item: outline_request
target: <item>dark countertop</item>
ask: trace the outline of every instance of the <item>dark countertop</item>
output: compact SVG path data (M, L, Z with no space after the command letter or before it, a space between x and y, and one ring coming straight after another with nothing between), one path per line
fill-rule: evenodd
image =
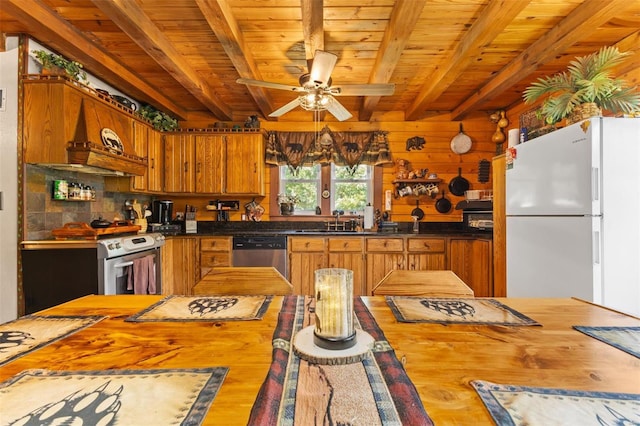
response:
M422 237L435 236L454 236L492 239L492 231L471 230L464 228L463 224L458 222L438 222L420 223L420 229L418 233L412 231L412 222L398 223L397 231L387 231L367 230L359 232L353 231L329 231L324 228L324 223L320 224L315 222L198 222L197 233L180 233L168 234L168 236L226 236L231 235L254 236L338 236L399 237L418 236Z

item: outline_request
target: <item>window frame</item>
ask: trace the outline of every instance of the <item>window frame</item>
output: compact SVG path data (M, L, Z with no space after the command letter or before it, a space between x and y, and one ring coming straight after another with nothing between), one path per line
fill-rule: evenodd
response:
M269 216L272 221L284 220L291 221L308 221L312 219L323 219L331 217L331 199L320 198L321 215L300 214L288 215L281 215L277 201L277 197L280 186L280 166L271 166L269 190ZM383 170L381 166L373 166L373 195L372 206L376 209L380 209L382 197ZM326 165L322 165L320 170L321 182L331 182L331 170L330 163ZM346 211L344 217L351 217Z

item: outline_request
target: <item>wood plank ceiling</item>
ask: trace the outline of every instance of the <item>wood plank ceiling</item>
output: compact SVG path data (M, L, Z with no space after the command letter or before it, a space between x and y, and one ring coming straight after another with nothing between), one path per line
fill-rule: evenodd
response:
M203 116L223 121L243 119L252 113L269 120L268 114L296 97L292 92L237 84L236 79L243 77L296 86L316 49L331 51L340 57L332 74L333 84L394 83L395 95L378 97L340 96L339 100L353 115L352 121L378 121L391 114L407 121L418 120L437 114L450 114L452 121L501 109L520 103L522 91L536 78L563 70L574 57L589 54L608 44L634 53L618 71L619 75L637 76L640 65L640 1L621 0L160 0L1 0L0 5L0 31L6 35L26 33L48 47L83 63L87 70L140 102L147 102L182 119ZM311 121L312 113L297 109L279 118L284 121Z

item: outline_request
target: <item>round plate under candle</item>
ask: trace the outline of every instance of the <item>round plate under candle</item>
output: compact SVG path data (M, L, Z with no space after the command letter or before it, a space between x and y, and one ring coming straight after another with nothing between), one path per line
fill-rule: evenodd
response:
M312 363L326 365L343 365L358 362L364 359L368 356L370 350L373 346L374 340L372 336L366 332L360 329L356 329L356 344L348 349L336 350L325 349L318 346L314 343L314 326L309 326L301 330L294 336L293 343L294 352L301 358Z

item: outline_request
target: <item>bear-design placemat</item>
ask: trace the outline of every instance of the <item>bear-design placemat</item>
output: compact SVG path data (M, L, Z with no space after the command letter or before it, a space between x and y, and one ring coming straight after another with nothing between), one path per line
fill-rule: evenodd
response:
M29 315L0 325L0 366L12 361L31 352L68 336L94 324L106 317L102 316L47 316Z
M256 295L246 296L228 296L169 296L124 320L132 322L174 321L178 322L191 321L223 321L246 320L257 320L262 318L268 308L273 296Z
M540 325L539 323L517 311L493 299L471 298L430 298L410 296L386 296L386 300L396 318L400 322L414 322L452 324L456 323L467 324L505 325L511 326L530 325Z
M0 409L2 424L97 425L196 425L201 423L228 372L226 367L195 369L127 370L71 371L26 370L0 384Z

